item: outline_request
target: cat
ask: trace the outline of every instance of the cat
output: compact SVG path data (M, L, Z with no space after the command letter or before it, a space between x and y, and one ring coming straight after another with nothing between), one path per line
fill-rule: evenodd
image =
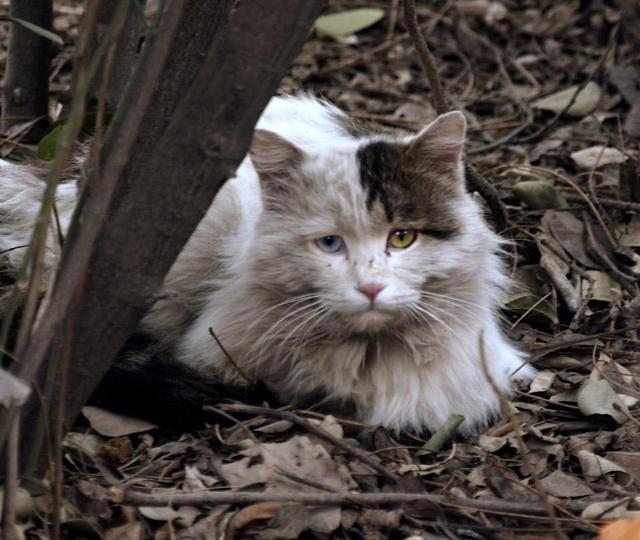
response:
M500 400L482 369L480 338L490 375L500 391L508 394L512 377L530 378L534 371L499 329L499 307L509 282L501 257L502 239L489 229L480 206L466 190L462 160L466 128L465 116L457 111L442 115L415 135L399 135L360 125L328 101L302 95L273 98L258 122L249 153L232 178L228 180L170 270L156 303L140 323L140 332L155 339L158 348L198 377L223 385L263 382L283 403L303 404L318 399L327 403L352 407L356 419L395 430L435 431L455 412L464 416L460 432L468 435L487 425L499 412ZM27 244L43 188L36 170L0 160L0 252ZM73 177L58 187L57 204L63 228L68 225L76 196ZM18 268L24 249L4 252L10 268ZM52 238L45 258L48 268L54 268L58 253ZM136 358L140 370L153 368L152 361Z

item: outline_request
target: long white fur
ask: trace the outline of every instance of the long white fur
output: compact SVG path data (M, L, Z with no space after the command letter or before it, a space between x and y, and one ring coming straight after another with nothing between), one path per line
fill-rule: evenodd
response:
M410 248L385 257L387 230L381 229L367 210L356 157L358 147L387 136L352 137L340 123L343 113L326 102L304 97L273 98L256 127L275 132L305 153L304 174L318 180L309 194L305 213L278 214L267 210L258 175L248 156L221 191L166 278L163 295L142 322L143 329L175 345L180 360L221 381L241 382L243 378L211 339L212 329L247 376L266 382L286 400L299 400L319 392L332 400L353 402L362 421L395 429L436 430L453 412L466 416L461 431L471 432L486 424L499 412L499 400L483 373L479 352L479 336L483 335L485 354L493 380L507 394L513 372L526 379L533 371L523 364L523 355L508 342L499 328L497 311L508 281L498 254L502 240L487 227L478 206L462 187L462 170L460 165L460 194L454 206L463 228L458 236L444 241L419 238ZM37 171L0 161L0 251L27 243L40 201L43 186ZM312 239L339 233L349 245L348 257L328 254L315 248ZM76 197L73 183L60 184L57 201L63 227L67 227ZM358 284L382 280L387 286L376 300L380 313L365 312L368 302L356 289ZM453 273L461 277L455 291L420 294L425 281ZM287 298L276 305L270 288L313 284L314 295ZM8 252L10 264L18 267L23 249ZM47 263L54 265L55 247L52 241Z

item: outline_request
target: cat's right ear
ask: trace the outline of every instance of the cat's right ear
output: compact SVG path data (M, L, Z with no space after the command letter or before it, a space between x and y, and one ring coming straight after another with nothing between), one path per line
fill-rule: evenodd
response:
M271 130L257 129L254 134L249 154L254 167L263 185L269 186L275 184L281 184L283 180L289 177L292 171L298 168L304 159L304 154L302 150Z

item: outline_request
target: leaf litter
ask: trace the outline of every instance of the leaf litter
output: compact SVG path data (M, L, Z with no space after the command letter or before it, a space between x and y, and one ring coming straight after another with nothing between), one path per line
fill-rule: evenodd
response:
M297 412L352 448L366 451L371 460L400 479L393 481L351 453L291 423L258 415L234 426L214 424L198 432L176 435L125 419L93 414L93 429L82 420L65 439L65 530L70 537L120 539L163 538L316 538L529 539L572 538L612 540L639 538L640 436L638 431L640 298L637 281L640 276L640 168L638 164L640 113L640 39L628 13L614 47L609 41L621 19L618 3L604 0L592 3L459 0L418 4L418 20L437 62L447 95L468 116L470 160L499 190L511 221L504 234L515 287L504 307L505 328L540 371L530 386L520 386L513 397L515 423L503 418L478 435L425 450L428 434L395 434L309 411ZM326 11L342 28L312 34L282 84L282 92L304 89L323 95L357 118L399 130L416 131L435 116L431 93L402 21L401 1L330 0ZM56 1L55 30L66 43L53 62L51 110L61 110L69 88L71 48L82 9L79 1ZM21 530L30 537L44 537L51 500L45 485L38 491L19 490ZM240 498L234 503L171 504L176 493L213 494L230 492ZM119 504L114 490L133 490L167 498L161 505ZM289 501L241 501L242 493L290 493ZM349 498L338 504L301 504L297 499L310 494L328 498L345 493ZM5 381L4 400L21 399L20 383ZM542 507L534 475L555 512L555 519ZM19 134L2 143L2 156L11 152L19 143ZM397 492L410 495L413 501L380 503ZM0 39L0 68L5 68L6 42ZM357 501L358 495L380 497L376 503ZM518 439L526 445L528 467L524 463ZM601 529L606 520L621 519Z

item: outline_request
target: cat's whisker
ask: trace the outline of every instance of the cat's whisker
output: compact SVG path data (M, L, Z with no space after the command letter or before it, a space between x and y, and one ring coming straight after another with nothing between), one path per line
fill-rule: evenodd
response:
M301 307L297 307L291 311L291 308L281 317L265 332L261 336L252 349L251 357L255 358L259 358L269 346L276 346L280 349L285 341L288 339L288 334L284 341L283 336L285 332L291 333L291 328L298 324L301 319L307 318L313 313L315 314L318 310L327 309L315 301Z
M279 332L293 324L297 321L299 317L304 316L306 311L315 307L319 304L315 301L310 304L306 303L302 306L296 303L289 307L258 339L253 345L249 351L248 356L251 357L260 356L265 348Z
M421 291L421 298L429 298L438 299L443 301L447 301L452 304L458 306L462 304L482 310L488 312L493 312L488 307L468 300L438 293L436 293L429 291Z
M450 333L454 334L453 330L448 324L429 309L419 304L413 304L412 307L418 312L432 319L446 328Z

